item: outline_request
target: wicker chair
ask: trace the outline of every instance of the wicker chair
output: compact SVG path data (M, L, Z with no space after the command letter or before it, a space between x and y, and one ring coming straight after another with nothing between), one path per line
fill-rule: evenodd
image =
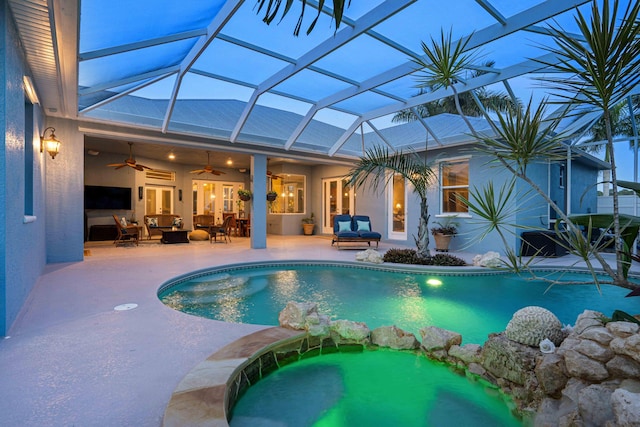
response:
M231 214L225 217L222 225L210 225L209 230L210 242L216 241L219 236L224 238L225 243L231 242L230 236L232 229L231 222L234 221L235 223L235 219Z
M117 246L128 242L134 242L137 246L139 243L139 227L136 225L123 225L115 214L113 216L116 226L118 234L116 238L113 243Z

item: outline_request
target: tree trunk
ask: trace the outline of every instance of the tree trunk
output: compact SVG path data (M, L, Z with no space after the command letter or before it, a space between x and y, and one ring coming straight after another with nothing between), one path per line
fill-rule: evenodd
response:
M429 248L429 239L428 224L430 216L428 212L428 203L426 197L421 197L420 209L421 213L420 218L417 237L413 236L415 241L418 255L424 257L429 257L431 256Z

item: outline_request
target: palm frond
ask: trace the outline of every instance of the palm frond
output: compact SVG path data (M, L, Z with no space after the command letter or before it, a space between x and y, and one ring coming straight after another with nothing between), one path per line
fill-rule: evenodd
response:
M575 20L580 34L584 39L585 43L564 31L558 24L551 27L555 35L556 46L541 46L545 50L554 54L560 61L556 63L544 63L556 71L566 75L562 77L547 76L540 79L548 83L560 99L558 102L591 105L606 110L623 99L635 87L640 83L640 24L638 20L640 13L640 2L629 2L621 20L618 16L618 0L614 0L611 8L609 0L603 0L601 12L594 0L591 12L591 19L587 18L580 10L576 10Z
M427 190L435 180L435 174L432 168L418 157L406 155L401 152L390 154L385 147L375 146L365 152L364 156L360 158L347 174L348 185L356 188L369 185L376 191L381 187L386 187L389 183L393 176L387 172L393 172L402 175L413 187L415 192L422 197L426 197Z
M293 4L293 0L288 0L283 4L283 0L256 0L256 13L260 14L264 8L263 22L269 26L281 11L280 18L280 22L287 15ZM343 17L345 5L345 0L333 0L333 4L332 17L335 22L336 31L339 28ZM301 11L296 25L294 29L294 35L298 36L301 29L307 4L307 0L301 0ZM324 6L325 0L319 0L318 2L316 15L306 31L307 35L311 33L315 27ZM346 7L350 6L351 0L347 0Z
M533 111L531 100L525 109L518 109L513 112L509 111L505 114L497 113L498 124L494 129L496 136L479 135L481 142L476 148L480 151L510 163L516 164L520 172L525 173L528 165L542 159L556 161L566 159L566 147L562 145L563 135L554 133L560 121L556 120L543 119L545 110L545 102L540 103Z

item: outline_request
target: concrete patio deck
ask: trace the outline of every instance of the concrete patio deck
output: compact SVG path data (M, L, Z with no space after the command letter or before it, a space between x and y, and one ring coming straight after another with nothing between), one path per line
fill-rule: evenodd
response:
M83 262L49 265L31 293L18 318L6 338L0 342L0 365L2 373L0 384L0 426L159 426L172 393L184 376L209 355L235 340L266 327L261 325L231 324L192 316L167 308L157 298L157 288L168 279L198 269L239 262L304 259L353 260L358 251L338 250L330 246L330 238L323 236L269 236L266 250L250 250L248 238L236 238L229 244L203 242L175 245L162 245L155 241L115 248L110 242L91 243L86 247L90 252ZM544 260L547 265L563 266L572 264L571 257ZM115 311L114 307L125 303L137 303L138 308L127 311ZM382 242L379 251L400 245ZM468 260L475 254L453 253Z

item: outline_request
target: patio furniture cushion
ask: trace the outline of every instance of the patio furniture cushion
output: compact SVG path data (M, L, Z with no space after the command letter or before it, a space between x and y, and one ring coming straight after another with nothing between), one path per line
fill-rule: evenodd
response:
M357 227L356 228L357 231L371 231L370 221L365 221L357 220L356 223Z
M351 230L351 221L338 221L338 228L339 226L338 232L352 231Z

